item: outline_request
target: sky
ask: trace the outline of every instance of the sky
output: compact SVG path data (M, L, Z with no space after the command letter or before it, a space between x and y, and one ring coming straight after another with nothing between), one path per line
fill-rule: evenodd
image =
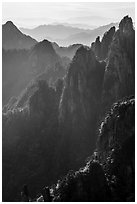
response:
M23 27L30 28L38 26L38 25L56 23L65 23L87 25L87 27L95 27L113 22L118 22L126 15L132 16L133 22L135 19L135 4L130 2L95 2L58 2L4 2L2 4L2 24L9 20L13 21L18 27Z

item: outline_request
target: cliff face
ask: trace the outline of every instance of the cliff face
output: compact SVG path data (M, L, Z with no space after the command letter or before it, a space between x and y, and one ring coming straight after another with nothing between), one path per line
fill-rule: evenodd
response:
M30 62L32 70L38 67L40 72L46 71L47 75L43 74L37 78L44 79L27 88L18 99L12 98L4 111L11 110L8 114L4 114L3 119L3 145L4 143L3 159L4 185L4 199L15 199L17 186L22 186L25 178L27 183L32 187L33 196L44 184L49 185L66 173L71 169L76 170L85 163L85 159L96 149L86 167L76 172L71 173L61 181L58 182L56 188L54 185L53 196L55 201L134 201L134 104L133 98L123 100L114 104L112 108L101 125L97 146L96 145L97 136L96 133L98 120L111 105L119 99L134 94L134 77L135 55L134 44L135 42L132 21L129 17L125 17L119 24L119 29L115 32L114 28L105 34L101 42L98 37L96 41L97 49L89 48L82 46L78 49L68 69L64 80L58 80L55 85L55 89L49 87L45 81L46 76L50 77L48 64L51 62L52 66L52 77L56 72L56 68L55 64L60 61L50 44L46 41L42 42L33 48ZM25 164L22 169L22 160ZM21 171L21 179L18 172ZM16 163L18 163L18 167L16 170ZM13 179L15 184L13 189ZM14 139L14 143L10 144ZM11 141L10 138L14 135Z
M2 139L3 149L2 155L3 159L3 200L10 201L16 201L16 199L20 200L20 192L22 185L23 187L24 182L28 183L31 189L31 196L34 196L45 183L50 184L55 180L56 171L56 167L54 163L55 157L56 146L58 141L57 135L58 125L58 112L59 98L58 94L60 94L59 87L56 90L48 86L45 80L41 80L39 81L35 81L29 88L25 90L23 95L18 99L12 99L10 103L7 108L8 110L3 116L3 135Z
M97 202L109 201L113 202L120 201L134 201L135 199L135 147L135 102L134 98L131 98L120 101L112 106L110 112L106 115L104 120L101 125L100 130L96 152L91 156L90 160L84 168L82 168L75 172L71 171L63 179L59 180L57 184L53 189L53 201L68 202L82 201L89 202Z
M78 49L74 58L70 66L65 80L65 84L63 92L61 98L59 110L60 130L62 137L62 141L63 145L67 144L69 151L69 159L71 164L71 162L77 166L77 163L84 161L84 159L91 151L91 145L94 146L95 144L95 136L94 136L96 124L100 108L101 95L104 71L105 63L99 63L96 59L94 54L91 49L82 46Z
M120 102L115 103L109 112L106 116L104 121L101 125L97 148L98 152L99 161L103 164L111 190L111 193L113 201L134 201L135 197L135 100L133 96L131 98L119 101Z
M133 26L132 19L127 16L122 19L122 20L119 25L119 29L116 32L113 38L110 48L107 60L107 63L105 71L104 80L103 96L102 98L105 109L109 107L114 102L126 96L134 95L135 93L135 32L133 28Z
M111 27L103 36L102 40L100 42L100 38L99 35L96 39L96 41L91 44L91 48L94 52L96 56L99 60L105 60L107 58L110 46L111 43L115 32L115 27Z
M130 137L134 136L135 128L134 130L135 118L135 101L133 97L131 97L131 98L116 102L111 109L107 114L104 121L101 123L100 134L98 140L98 150L103 152L107 152L111 150L117 146L117 145L122 146L126 140Z

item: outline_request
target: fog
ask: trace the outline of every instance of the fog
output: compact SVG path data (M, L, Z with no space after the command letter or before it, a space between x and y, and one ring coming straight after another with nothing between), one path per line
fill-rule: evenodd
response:
M92 27L94 27L104 25L113 22L119 22L123 16L127 15L127 14L131 16L134 22L135 15L134 4L135 3L125 2L121 3L117 2L113 3L114 2L106 2L102 3L98 2L99 3L91 2L65 2L67 3L59 2L41 2L40 4L37 2L32 3L24 2L19 3L17 2L12 3L6 2L2 4L2 13L3 11L2 20L4 24L7 20L12 20L17 26L30 28L35 27L42 24L63 23L80 24L86 24L87 28Z

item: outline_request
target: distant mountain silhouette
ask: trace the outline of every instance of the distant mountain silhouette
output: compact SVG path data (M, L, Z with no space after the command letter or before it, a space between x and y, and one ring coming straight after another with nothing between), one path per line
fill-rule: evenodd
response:
M98 27L98 28L92 30L88 29L84 29L76 28L71 26L57 25L45 25L37 27L33 29L29 29L21 28L20 29L23 33L28 34L38 40L38 41L41 40L45 38L55 42L62 46L66 46L71 45L76 43L81 44L90 45L92 41L94 41L97 36L100 35L100 36L104 34L110 27L119 25L116 23L112 23L107 25Z
M34 45L38 42L37 41L29 36L26 35L21 32L13 23L14 22L8 21L3 25L2 26L2 47L5 49L29 49Z
M45 38L49 39L50 40L52 39L54 42L54 39L63 39L69 37L71 35L72 35L82 32L90 32L90 30L82 29L70 26L67 26L60 24L56 25L41 25L35 28L31 29L24 28L20 28L20 29L23 33L28 34L33 37L39 41L44 39Z
M98 36L102 37L103 34L107 31L113 26L116 26L117 28L118 24L119 23L113 23L106 25L102 26L90 31L91 32L84 32L84 31L70 36L67 38L59 40L61 39L55 39L55 43L56 41L59 45L63 45L67 46L71 44L78 43L82 44L87 45L89 46L91 43L91 42L95 41L96 37Z

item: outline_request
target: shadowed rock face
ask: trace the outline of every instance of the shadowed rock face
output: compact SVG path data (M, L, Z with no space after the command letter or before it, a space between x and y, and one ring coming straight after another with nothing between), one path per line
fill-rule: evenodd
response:
M95 57L96 55L99 59L100 58L101 52L101 46L100 37L99 35L96 39L96 41L91 44L91 48L95 54Z
M126 140L130 137L134 136L135 128L134 130L135 120L135 100L132 96L131 98L116 102L112 107L111 109L107 114L104 121L102 122L100 130L100 134L98 140L98 150L103 152L108 151L109 151L114 148L117 144L122 145L123 145Z
M111 109L106 116L104 120L101 125L97 146L98 153L100 162L102 163L108 179L109 185L111 188L112 201L135 201L135 101L134 97L130 97L132 98L122 100L114 104Z
M60 94L59 88L58 86L56 90L48 86L45 80L36 81L26 89L23 95L18 99L12 99L7 107L8 111L3 116L3 135L2 140L3 146L3 150L2 154L3 158L3 200L9 201L13 201L20 200L20 191L24 183L28 183L31 190L31 195L29 196L34 196L45 183L48 185L55 181L56 167L54 161L56 146L58 140L57 136L58 124L58 112L59 98L58 94Z
M58 80L55 85L55 90L47 86L45 79L27 88L18 99L12 98L4 111L11 110L8 114L4 114L3 121L3 139L4 143L3 154L4 181L6 188L4 186L4 198L8 200L13 200L16 196L16 191L19 199L19 193L16 189L23 184L24 180L31 186L33 195L36 195L36 191L39 191L43 185L49 185L66 173L71 169L76 170L85 163L85 158L93 153L97 139L96 132L97 128L98 118L103 115L113 102L122 97L131 95L134 91L134 82L130 79L134 78L134 32L131 19L126 16L121 22L118 30L113 36L108 56L105 60L107 63L98 61L99 59L92 49L82 46L78 49L67 71L66 77L63 81ZM97 149L97 158L95 152L92 156L91 161L84 169L74 173L63 180L58 182L54 197L55 201L134 201L134 99L130 99L115 103L101 126ZM54 53L49 42L45 41L34 47L31 57L42 70L46 64L44 60L43 52L47 52L45 45L46 42L50 52L48 53L51 57ZM99 45L108 41L106 36L100 43L99 37L97 40ZM25 170L22 166L22 161L25 161ZM46 76L39 76L42 78L46 79ZM38 62L41 58L41 63ZM14 135L11 141L10 138Z
M103 36L101 43L101 48L100 59L106 59L108 55L109 50L113 37L115 33L115 27L111 27L109 31L106 32Z
M53 189L53 201L67 202L71 202L78 201L76 202L85 201L92 202L99 201L97 202L109 201L113 202L120 201L135 201L135 136L135 101L133 96L131 98L119 101L118 103L114 104L108 114L106 115L104 120L101 125L100 130L96 152L92 155L89 162L87 162L86 166L82 168L75 172L71 171L62 179L58 181L56 186Z
M105 60L107 58L109 49L115 32L115 27L112 27L108 30L110 31L105 32L105 34L104 34L102 39L100 42L100 38L99 35L96 39L96 41L91 44L91 48L95 54L98 59L101 60Z
M68 165L77 166L82 163L82 161L92 150L91 146L93 147L95 144L95 136L93 136L95 132L96 124L100 108L101 95L103 79L105 63L99 63L96 59L94 54L91 49L82 46L78 49L74 58L70 66L66 77L64 89L61 98L59 110L60 130L61 135L62 139L62 145L66 146L67 143L67 149L69 157L69 162L67 162ZM67 150L62 147L65 152ZM71 166L68 167L71 168Z
M102 166L97 162L90 162L83 168L82 168L78 171L74 172L70 172L61 180L59 180L54 190L54 194L53 201L58 202L91 202L89 201L95 202L99 202L108 201L109 195L109 191L108 186L104 172Z
M108 56L106 68L104 77L104 81L103 100L103 104L105 108L109 108L112 103L126 96L134 95L135 91L135 32L133 28L133 26L132 19L127 16L122 19L122 20L119 25L119 29L116 32L114 36L113 40L111 44L110 49Z

